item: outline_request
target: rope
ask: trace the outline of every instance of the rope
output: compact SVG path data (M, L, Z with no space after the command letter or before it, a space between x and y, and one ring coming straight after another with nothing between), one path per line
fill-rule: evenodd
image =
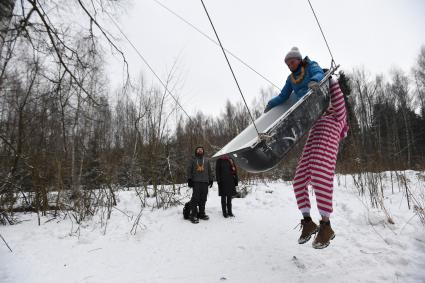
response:
M311 3L310 0L307 0L309 4L315 18L321 33L331 57L331 67L334 67L336 64L330 48L325 35L323 31L317 16Z
M156 73L147 61L142 55L139 51L126 35L119 26L110 14L105 10L105 12L111 20L114 25L119 31L126 40L132 47L134 50L149 69L158 80L164 88L173 99L176 103L190 120L191 120L191 118L188 113L187 113L183 107L176 98L171 92L166 85Z
M194 25L185 19L174 11L169 8L162 3L157 0L152 0L162 7L174 15L182 21L191 27L206 38L218 46L220 46L220 44L205 33ZM225 51L235 59L255 73L274 87L278 90L280 91L282 89L279 87L266 77L261 74L252 67L251 66L236 55L230 51L228 49L224 48Z
M225 58L232 74L245 105L248 112L252 121L254 127L258 135L259 137L260 135L260 134L256 126L255 121L248 106L244 96L238 82L230 63L227 56L219 37L213 24L209 14L203 0L200 0L202 4L210 23L213 29L217 39L219 43Z
M154 70L134 44L130 40L119 26L118 24L110 14L105 10L106 11L104 11L111 20L114 25L119 31L121 34L132 47L141 59L158 80L164 88L173 99L178 106L184 113L188 118L191 123L195 126L196 125L194 121L175 97L168 88L167 86L156 73ZM219 148L211 143L206 137L204 131L201 131L202 138L213 148L216 149Z

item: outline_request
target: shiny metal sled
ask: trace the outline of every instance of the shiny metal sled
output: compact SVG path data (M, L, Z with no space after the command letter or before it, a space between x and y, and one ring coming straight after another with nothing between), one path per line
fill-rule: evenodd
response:
M260 137L252 124L250 125L213 156L212 161L224 155L228 155L233 158L239 167L249 172L257 173L267 171L275 167L304 135L307 133L314 123L323 113L329 105L330 98L329 89L329 80L331 75L337 70L338 65L325 73L325 77L320 83L320 88L314 95L311 90L305 95L300 100L296 101L295 95L291 95L289 99L284 103L275 107L255 120L255 125L260 133Z

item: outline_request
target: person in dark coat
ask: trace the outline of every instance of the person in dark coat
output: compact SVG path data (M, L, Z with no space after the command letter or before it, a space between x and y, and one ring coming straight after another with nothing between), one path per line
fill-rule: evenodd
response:
M212 188L213 182L213 177L210 164L209 159L204 156L204 147L198 146L195 150L195 156L191 160L188 165L187 170L187 178L189 187L193 188L192 197L190 201L191 207L191 214L190 219L192 223L199 223L199 218L203 220L208 220L209 218L205 211L205 206L207 199L208 191L208 187ZM198 211L198 206L199 208L199 214Z
M238 184L238 179L237 172L235 164L233 160L227 156L221 156L216 162L216 178L218 185L219 190L218 191L220 197L221 195L221 202L223 215L226 219L228 216L233 217L232 208L232 197L236 191L236 187Z

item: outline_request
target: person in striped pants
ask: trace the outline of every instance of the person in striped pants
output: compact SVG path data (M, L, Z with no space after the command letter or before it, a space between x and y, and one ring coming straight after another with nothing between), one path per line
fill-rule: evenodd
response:
M331 227L329 218L333 210L332 203L334 175L339 145L339 142L346 136L348 129L347 118L347 114L344 97L339 85L336 79L330 79L330 106L325 112L314 124L309 133L308 138L298 163L293 183L294 191L298 207L303 215L301 222L302 233L298 241L301 245L310 240L311 236L317 233L313 243L313 248L325 248L335 236L335 234ZM319 226L313 222L310 216L310 202L308 189L308 185L312 185L316 198L317 206L322 219Z

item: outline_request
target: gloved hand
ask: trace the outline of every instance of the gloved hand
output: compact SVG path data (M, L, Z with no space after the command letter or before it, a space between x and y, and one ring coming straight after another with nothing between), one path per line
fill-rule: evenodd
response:
M188 187L192 187L191 188L193 187L193 183L192 179L188 179L187 181L188 183Z
M213 184L213 181L209 181L208 186L209 184L209 188L211 188Z
M319 83L315 81L311 81L308 83L308 87L314 91L312 92L316 92L319 88Z
M264 113L266 113L273 108L268 105L267 104L264 110Z

